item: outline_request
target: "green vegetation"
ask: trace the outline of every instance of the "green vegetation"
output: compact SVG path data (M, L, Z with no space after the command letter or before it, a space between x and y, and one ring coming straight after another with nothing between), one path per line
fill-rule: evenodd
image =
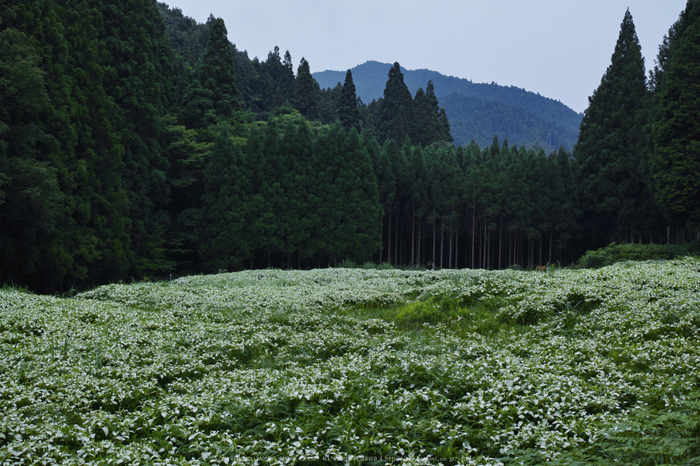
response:
M693 464L700 459L700 371L700 260L687 257L670 261L628 262L594 270L553 269L546 272L463 270L422 271L343 268L305 271L262 270L188 277L166 282L103 286L70 299L34 295L10 286L0 290L0 461L4 464L282 464L305 461L311 464L426 464L446 458L445 464Z
M685 243L697 240L697 159L693 88L698 14L697 0L691 0L660 49L658 64L648 82L630 11L626 13L610 65L585 114L574 153L568 152L569 137L549 136L549 120L568 127L581 116L563 110L562 105L521 90L453 81L424 70L404 74L398 62L383 68L383 77L370 79L382 89L381 96L367 104L361 100L366 68L375 73L380 63L345 72L335 87L321 87L303 57L296 68L290 52L275 48L262 60L234 47L223 20L212 15L203 25L162 3L140 0L128 4L114 0L94 4L83 0L22 0L0 8L0 283L16 283L37 292L62 293L122 281L271 267L312 269L348 261L414 268L532 268L554 263L571 264L584 252L612 243ZM465 91L453 100L487 99L456 120L437 99ZM452 129L462 127L466 117L475 120L481 143L453 140ZM508 142L513 127L548 141L530 146ZM509 128L493 134L486 123L493 116Z
M467 145L473 141L483 147L489 145L495 134L500 140L507 139L518 146L523 145L528 148L538 146L549 152L563 147L571 152L578 137L581 115L560 102L520 88L503 86L493 83L474 83L469 80L445 75L429 70L408 70L401 68L405 83L411 94L416 95L421 88L425 89L427 82L431 82L450 123L450 131L456 145ZM387 72L392 68L392 64L369 61L351 69L358 96L366 103L382 99L386 83ZM322 88L334 88L337 83L342 83L345 72L337 71L321 71L313 74Z
M700 92L696 84L700 65L700 4L696 1L688 1L686 8L681 14L677 22L672 26L659 49L657 65L652 76L653 96L653 105L651 114L653 142L649 157L652 177L655 184L655 198L665 213L679 223L685 224L696 230L700 227L700 184L697 174L700 170L700 134L698 127Z
M659 216L657 207L649 201L641 171L645 141L644 129L645 119L644 113L647 96L644 62L631 14L628 9L625 15L618 40L609 66L598 88L594 91L582 122L580 136L574 150L575 168L583 209L582 225L589 236L601 246L613 241L615 234L619 238L639 237L640 232L647 230Z
M642 244L636 243L622 244L613 243L603 248L592 251L587 251L577 262L577 266L583 268L598 268L626 261L663 260L673 259L689 255L700 256L700 244L696 243L688 243L681 245L665 244Z

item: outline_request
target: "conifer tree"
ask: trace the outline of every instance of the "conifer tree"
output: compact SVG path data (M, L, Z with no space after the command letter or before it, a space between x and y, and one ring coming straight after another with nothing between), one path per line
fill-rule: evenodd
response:
M389 71L388 78L384 92L384 96L381 104L379 121L377 122L379 131L382 135L382 140L393 139L396 141L403 141L406 136L412 136L413 130L413 100L407 86L404 82L404 76L397 61Z
M412 142L421 146L426 146L433 142L436 138L439 128L438 114L434 112L430 101L423 88L419 88L415 96L413 103L413 109L414 129L412 133Z
M294 100L294 106L304 117L310 120L315 120L319 118L319 95L320 89L318 84L311 74L308 62L303 57L297 70L296 87L296 92Z
M239 108L234 58L227 35L227 31L223 19L210 16L208 22L211 26L211 30L204 55L199 68L199 78L203 88L211 92L211 97L213 101L213 107L219 119L229 119L235 110Z
M104 91L115 102L119 110L116 125L124 151L122 160L124 164L123 181L127 194L130 273L142 277L165 272L170 267L165 258L166 229L169 221L166 210L170 195L167 179L169 164L160 141L165 128L162 118L168 107L169 68L172 58L172 48L155 3L147 0L139 0L129 5L123 0L105 0L98 5L102 13L104 29L100 33L100 42L105 51Z
M170 162L169 178L172 194L168 209L171 221L168 236L169 259L178 263L178 272L193 273L198 270L199 264L197 250L200 241L199 230L201 223L202 200L204 193L204 174L210 151L214 143L200 141L196 130L174 124L174 117L165 117L166 125L166 129L162 139L166 156Z
M378 182L379 200L383 210L382 225L381 229L382 233L382 245L386 244L384 237L385 227L389 220L393 202L396 195L396 178L391 165L391 158L388 154L399 150L393 140L389 140L386 145L377 152L375 148L375 158L373 161L373 169ZM380 262L383 262L385 257L388 262L390 260L387 256L380 252Z
M121 117L119 109L104 91L105 71L100 35L104 27L103 15L99 9L83 0L68 0L58 5L51 1L22 0L0 8L0 19L7 32L22 31L40 61L45 93L50 101L41 113L26 121L34 127L38 124L45 136L27 132L34 140L33 146L22 149L26 164L35 157L55 174L62 193L58 198L47 192L36 198L45 203L60 199L59 203L50 207L56 228L50 236L37 237L31 228L23 228L22 240L32 244L32 251L23 251L20 242L11 246L12 254L3 254L3 263L11 263L14 254L23 254L23 273L10 278L39 290L48 292L85 284L123 278L130 267L126 193L122 179L123 147L119 142L118 122ZM23 109L12 108L13 99L3 98L3 107L16 119L31 112L34 104L26 102ZM20 77L7 80L11 85L21 89L24 80ZM47 172L33 191L55 178ZM16 45L13 40L3 40L3 47ZM20 170L30 177L33 171L25 167ZM10 149L23 147L12 142ZM3 222L11 232L11 222ZM15 97L22 97L22 93L13 92ZM20 169L21 164L13 164L14 169Z
M578 142L574 151L576 170L584 211L584 227L594 246L599 246L616 238L626 238L633 234L637 235L642 226L640 201L645 191L640 172L641 156L644 147L643 130L644 123L643 116L646 93L644 62L631 14L627 9L611 63L603 77L601 83L589 99L589 106L584 114Z
M346 74L345 81L343 85L338 110L338 116L346 131L350 131L350 129L355 128L359 130L360 126L360 115L358 106L358 102L356 94L356 89L354 84L351 70L348 70Z
M343 163L337 184L343 193L343 205L339 206L344 211L340 231L340 241L346 256L358 262L369 260L371 256L380 246L381 235L380 230L382 210L379 201L379 194L377 180L372 168L372 164L369 155L363 146L362 141L356 129L352 128L342 148Z
M427 192L428 186L427 167L423 151L419 146L413 146L407 161L407 168L406 173L409 179L410 184L411 234L411 253L410 266L420 265L422 233L422 221L429 209L427 202Z
M203 199L203 223L200 227L203 231L200 253L206 270L215 272L221 269L233 270L242 267L244 260L250 256L250 236L247 231L247 203L244 195L249 191L250 178L242 169L242 149L233 143L226 127L219 127L219 133L216 138L206 170L204 179L205 187Z
M436 125L434 139L436 141L440 141L453 142L453 138L450 131L450 125L444 108L440 108L434 89L434 86L431 80L429 80L425 91L427 99L428 99L431 105L433 118L437 118L437 122L434 122L431 118L431 125Z
M56 233L57 218L62 213L59 209L61 201L65 201L59 189L57 170L44 161L41 152L50 149L49 138L41 123L41 115L51 109L43 72L39 66L40 58L29 37L15 28L8 28L0 32L0 126L0 252L2 259L0 266L0 279L25 283L38 276L42 261L46 260L47 246L51 245L50 237Z
M654 181L655 198L665 213L679 226L687 226L696 231L700 228L700 161L700 92L697 87L700 77L700 5L697 0L689 0L677 23L671 29L669 35L660 49L657 69L654 75L656 109L653 115L655 120L653 124L654 150L650 156L650 163Z
M247 166L246 170L250 177L250 191L248 211L249 215L248 222L248 230L250 234L249 242L251 252L255 255L267 255L267 239L269 231L269 226L267 222L271 219L271 207L265 195L266 179L266 167L267 163L265 149L265 132L259 126L253 125L250 129L246 145L245 155L243 163Z
M280 91L280 94L283 99L277 106L281 106L287 101L293 101L295 96L295 90L296 84L292 58L290 52L286 50L283 58L277 85Z
M284 197L280 198L281 203L273 208L277 215L281 229L280 233L283 244L281 252L290 255L296 251L300 260L303 248L304 258L308 257L306 246L309 238L312 220L312 215L308 215L308 194L311 187L310 175L312 142L306 121L302 119L298 126L292 119L287 122L281 142L280 149L275 167L280 172L280 187Z

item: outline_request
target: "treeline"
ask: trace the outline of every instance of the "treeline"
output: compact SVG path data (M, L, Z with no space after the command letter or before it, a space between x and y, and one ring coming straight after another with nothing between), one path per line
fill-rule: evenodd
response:
M219 42L220 58L233 56L233 62L220 70L217 84L222 84L221 77L228 76L229 81L235 82L239 109L244 110L248 117L260 121L266 121L276 109L286 105L295 108L308 120L331 124L340 120L345 128L371 129L381 144L388 138L403 140L407 136L416 144L426 145L439 141L453 141L445 110L439 107L432 82L428 79L412 96L404 80L399 64L395 63L389 73L388 82L384 74L385 89L383 97L366 104L358 98L351 70L347 72L342 83L322 89L310 73L309 63L302 57L295 73L291 54L288 50L282 55L278 46L263 61L256 57L250 59L246 51L240 51L227 39L223 21L212 16L203 24L183 15L180 9L171 9L166 3L158 3L158 8L175 53L181 100L174 111L180 121L188 127L202 127L213 122L203 117L213 104L205 89L211 67L207 67L203 61L212 36Z
M429 81L433 83L436 94L449 119L452 136L456 145L466 145L473 141L482 146L489 146L494 135L498 135L501 140L507 138L511 143L528 147L541 146L548 152L563 147L571 152L577 140L582 116L559 102L531 92L511 86L501 86L497 84L475 83L468 80L445 75L429 70L403 70L406 84L411 92L415 93ZM381 98L385 87L387 71L391 65L374 61L368 61L351 69L358 94L366 103ZM343 72L326 70L312 73L322 87L332 87L343 80Z
M411 96L397 62L389 71L383 98L366 105L357 98L351 72L333 89L320 89L303 58L294 73L291 54L272 50L265 61L250 59L229 41L223 20L212 17L203 25L151 0L106 0L97 4L83 0L19 0L0 8L0 282L15 282L46 293L114 281L254 267L319 267L348 259L411 266L497 268L572 261L587 248L611 241L684 241L698 226L696 95L690 81L698 64L697 1L692 1L665 42L648 88L630 14L626 15L613 62L587 110L573 156L563 149L549 154L539 148L512 147L494 137L491 146L453 145L445 110L440 108L431 82Z
M399 72L388 85L387 98L371 112L355 96L351 73L338 89L322 91L311 75L307 61L302 59L294 75L289 52L282 60L276 48L263 63L237 52L229 40L223 20L212 17L203 26L151 0L89 2L85 0L20 0L0 7L0 281L19 283L40 291L51 292L112 281L206 270L212 261L204 236L217 234L210 222L220 221L210 204L217 183L206 177L213 159L221 163L221 133L233 138L235 148L247 139L257 121L266 121L292 109L316 125L338 121L349 135L352 128L373 130L378 137L412 137L417 145L449 140L449 126L429 85L414 98L409 95ZM357 248L328 240L334 249L316 247L334 257ZM288 251L290 245L268 246L269 251ZM367 240L362 247L377 247L376 241ZM284 170L284 165L272 165L265 170ZM266 215L283 216L274 210ZM340 147L328 153L341 154Z
M406 266L499 268L518 264L522 266L573 259L566 249L575 231L576 206L569 153L563 150L548 156L541 150L509 147L506 140L501 147L496 137L491 147L482 150L478 145L459 147L444 143L421 147L406 139L402 145L390 138L381 146L371 131L345 130L339 123L330 127L309 123L294 110L281 108L269 122L252 124L247 139L237 138L226 125L216 128L216 135L190 184L180 183L173 197L191 199L190 207L179 211L183 220L179 229L181 247L174 258L181 267L188 263L193 270L213 271L265 267L327 267L347 258L361 264L368 260ZM184 159L180 165L192 176L194 165Z

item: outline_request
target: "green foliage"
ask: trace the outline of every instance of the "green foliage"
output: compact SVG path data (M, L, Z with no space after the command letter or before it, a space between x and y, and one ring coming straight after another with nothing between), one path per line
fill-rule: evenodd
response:
M348 69L342 89L342 90L338 107L338 116L347 132L348 131L353 128L360 130L360 115L356 93L351 71Z
M537 145L545 148L547 152L563 147L571 152L578 136L582 116L560 102L520 88L501 86L497 84L475 83L469 80L445 75L429 70L404 70L404 80L411 94L415 95L419 88L425 88L427 82L432 81L436 93L449 118L451 133L457 145L467 145L473 140L482 147L488 144L496 133L501 140L507 137L512 143L529 147ZM392 64L369 61L351 69L359 98L368 103L382 98L386 83L386 73ZM342 80L345 72L331 71L313 73L322 87L329 87Z
M672 134L678 123L693 129L689 110L692 70L681 63L693 63L696 10L692 1L664 44L651 99L644 99L643 67L630 14L626 15L612 62L587 114L575 163L567 150L550 151L558 141L527 149L484 130L485 143L453 146L450 132L456 126L439 105L436 93L467 85L478 95L522 108L537 98L519 90L454 81L424 70L408 73L397 64L384 68L379 84L385 96L365 106L353 73L321 90L303 58L295 76L290 53L275 47L264 61L253 59L230 43L223 21L212 16L203 25L164 4L110 0L98 4L81 0L21 0L0 7L0 216L0 282L16 282L44 292L61 292L94 284L196 272L268 267L318 268L339 263L407 267L500 269L516 264L524 269L559 261L571 263L588 220L614 223L614 239L659 241L667 226L652 206L652 191L693 196L692 179L681 176L665 185L665 163L692 155L692 147ZM680 218L668 214L675 242L688 241L687 199ZM541 315L530 308L520 322L511 308L498 323L541 322ZM541 101L535 119L555 116L565 125L572 119ZM649 159L638 156L654 143L644 133L655 133L657 149ZM681 168L693 172L692 160L682 160ZM412 83L420 75L425 91Z
M619 262L630 261L661 260L668 260L688 255L700 255L700 244L696 243L687 243L682 245L660 244L645 244L633 243L623 244L611 243L609 246L592 251L588 251L577 261L577 266L581 268L598 268L611 265Z
M185 277L173 281L104 286L68 299L30 294L5 286L0 292L0 383L4 389L0 422L0 463L55 463L166 462L170 464L264 462L279 464L303 460L312 464L363 462L379 456L413 464L434 462L442 456L463 465L512 464L692 464L698 456L699 394L694 382L698 376L698 259L686 259L618 265L601 270L557 270L550 274L526 272L378 270L337 268L307 271L260 270ZM540 317L536 325L517 325L500 317L523 310Z
M413 121L412 117L413 103L411 94L404 82L403 74L401 70L398 62L393 65L389 72L383 99L381 100L380 109L380 113L377 120L379 132L382 136L379 140L393 139L396 141L402 141L413 133Z
M619 237L638 237L647 227L645 220L652 214L644 209L644 198L650 194L645 189L640 171L645 140L643 135L646 89L644 62L631 14L628 9L625 15L618 40L609 66L598 87L594 92L583 118L579 139L574 151L575 169L584 215L582 222L590 245L597 246L611 241L611 232Z
M206 49L211 25L210 23L198 23L193 18L183 15L182 10L178 8L171 8L165 3L157 2L158 11L164 24L174 52L182 57L187 66L191 67L195 67Z
M555 119L548 120L525 107L509 104L500 99L487 100L477 97L455 93L441 96L440 101L446 110L455 144L467 146L472 140L481 146L489 145L495 133L502 140L506 138L513 143L527 147L540 146L552 151L562 146L571 152L577 140L579 132L580 116L573 123L567 120Z
M320 104L319 99L320 87L311 74L308 62L303 57L297 70L296 83L296 91L294 99L294 105L304 117L310 120L317 120L320 115Z
M238 99L238 90L236 84L236 74L234 64L234 56L227 35L227 31L223 19L210 16L208 23L210 30L206 48L198 69L199 81L204 89L208 91L212 102L212 108L216 116L214 120L218 121L231 119L235 110L239 108Z
M204 174L204 193L202 199L202 223L200 227L203 233L200 242L200 254L206 270L235 269L241 268L244 260L250 255L250 245L244 240L248 237L247 232L246 197L250 190L251 176L244 171L242 148L234 143L226 127L222 125L219 129Z
M700 169L700 116L698 112L700 93L696 84L700 78L698 71L700 60L700 9L696 2L689 1L686 9L672 31L672 35L666 49L662 48L660 54L667 52L660 60L664 68L663 73L657 73L657 111L653 127L654 149L650 157L652 174L655 184L655 198L666 214L679 225L686 225L695 231L700 230L700 213L697 200L700 196L700 184L696 175Z
M429 81L425 93L421 87L415 94L413 105L413 111L414 127L411 136L413 142L422 146L426 146L439 141L452 142L453 139L450 133L450 125L446 118L444 109L440 109L434 91L434 87L431 81Z
M41 266L42 258L47 252L46 248L51 246L50 238L55 231L62 212L59 206L63 198L58 183L57 170L44 160L41 151L48 149L49 137L41 124L42 113L51 111L43 73L39 66L40 59L29 38L23 33L11 27L0 31L0 125L0 223L0 254L2 254L4 267L0 267L0 280L26 280L27 275L32 277Z

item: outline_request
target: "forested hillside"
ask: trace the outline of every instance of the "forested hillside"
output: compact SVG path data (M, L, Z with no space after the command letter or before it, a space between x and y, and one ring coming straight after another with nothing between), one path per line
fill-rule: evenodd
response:
M520 88L473 82L469 80L443 75L435 71L425 70L406 70L402 68L406 84L413 94L429 80L433 83L436 95L444 105L450 122L455 144L466 145L473 141L482 146L489 145L494 133L516 144L530 147L538 145L548 152L562 147L571 151L577 139L582 116L559 102ZM391 65L374 61L369 61L351 69L355 80L358 96L366 103L382 98L386 74ZM313 74L322 88L332 88L342 79L343 71L322 71Z
M662 46L658 65L647 84L631 15L626 16L610 67L583 118L580 136L573 155L553 132L546 141L558 150L507 142L496 130L491 135L479 112L502 115L498 119L540 139L536 125L557 109L546 102L538 111L514 110L517 98L531 98L518 90L503 91L499 101L478 105L472 96L438 96L438 77L428 73L414 92L398 62L384 69L382 98L364 104L351 69L333 88L322 88L310 72L310 64L276 48L261 60L235 48L223 20L212 15L204 25L155 1L20 0L0 7L0 282L21 284L41 292L58 292L109 282L258 267L322 268L345 260L385 262L398 266L499 268L572 261L586 249L613 241L680 242L693 237L698 228L698 145L692 77L698 66L698 0L692 0ZM479 135L489 143L454 145L454 131L465 119L482 125ZM454 120L446 113L458 99L474 107Z

